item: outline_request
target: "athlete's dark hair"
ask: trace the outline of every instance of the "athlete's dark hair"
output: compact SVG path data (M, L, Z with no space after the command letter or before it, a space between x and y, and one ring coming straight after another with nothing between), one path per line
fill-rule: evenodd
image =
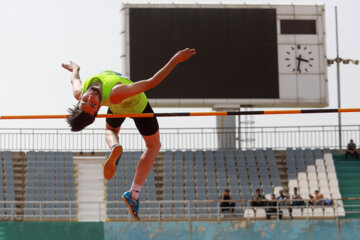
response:
M85 127L93 123L94 122L97 115L97 112L93 115L90 114L85 112L84 111L79 109L79 105L77 104L72 107L68 109L69 115L67 118L67 121L68 123L71 127L71 131L75 131L75 132L83 130Z

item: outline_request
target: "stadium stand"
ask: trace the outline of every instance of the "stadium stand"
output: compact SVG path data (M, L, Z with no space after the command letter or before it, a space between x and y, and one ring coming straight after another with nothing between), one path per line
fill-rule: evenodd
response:
M0 162L0 218L4 219L13 218L17 215L16 211L15 198L15 191L13 171L12 157L12 153L8 151L4 151L6 152L1 153Z
M144 185L140 195L142 202L140 215L144 219L181 219L191 217L202 219L219 217L218 203L210 200L219 200L224 190L229 188L233 199L250 201L259 187L268 199L273 192L277 195L280 188L291 196L294 187L298 187L300 193L304 199L309 199L309 193L313 194L315 190L319 190L326 198L339 199L341 196L333 159L329 149L288 149L284 152L275 152L271 149L242 150L236 149L228 150L167 151L160 153L154 168L150 173ZM0 217L19 217L19 208L23 208L23 216L25 220L63 220L76 219L77 215L76 192L73 153L69 152L30 152L26 155L27 162L24 180L24 190L16 188L22 184L14 182L14 154L10 152L2 152L0 168L0 200L16 203L16 207L5 204L0 209ZM130 188L134 176L136 165L143 152L124 152L115 176L112 180L104 182L106 187L105 196L107 219L111 221L129 218L128 210L122 201L121 195ZM328 206L308 207L303 209L297 208L292 208L292 216L300 218L309 217L331 218L345 215L345 211L341 200L334 200L335 208ZM249 203L244 201L237 201L234 217L242 217L260 219L264 219L266 215L264 209L250 207ZM283 217L290 217L289 207L283 209ZM25 204L21 206L15 202L25 200ZM24 199L20 197L22 190Z
M325 199L340 199L341 195L339 189L333 158L329 149L322 150L318 149L310 150L312 149L295 149L295 150L288 148L286 151L286 155L288 171L288 182L289 194L292 195L294 187L298 187L300 193L303 199L309 200L309 194L314 195L315 190L319 190L323 194ZM342 200L336 200L335 204L339 206L338 212L334 212L334 208L331 206L319 206L312 208L307 208L302 211L302 216L305 217L311 216L318 217L323 217L344 216L343 205ZM300 211L296 211L296 217L301 215Z
M279 172L273 152L270 148L265 151L259 149L254 152L250 150L244 151L239 150L195 151L196 152L188 151L165 151L164 156L163 200L167 201L172 200L219 200L221 195L225 188L229 188L233 199L242 200L250 200L258 187L268 194L272 194L274 188L278 187L282 188ZM199 218L218 217L217 206L217 202L205 203L200 202L196 205L194 204L189 208L196 210L190 213ZM170 203L164 203L164 207L163 217L168 218L178 218L183 216L182 210L178 210L177 206ZM244 205L239 202L236 208L236 215L243 215L241 210ZM265 217L265 213L261 214L261 211L257 214L261 217Z
M28 153L26 180L25 198L24 219L30 220L42 218L52 220L75 219L77 215L76 196L74 176L74 167L73 156L71 152L34 152L32 151Z
M142 153L140 152L124 152L122 157L119 163L115 177L108 181L107 180L106 187L107 215L107 220L115 220L128 215L128 211L124 204L121 195L130 188L134 176L136 165ZM145 183L140 194L140 199L147 201L154 201L141 206L142 210L141 215L142 218L159 218L159 207L156 202L157 198L156 194L154 172L151 170Z

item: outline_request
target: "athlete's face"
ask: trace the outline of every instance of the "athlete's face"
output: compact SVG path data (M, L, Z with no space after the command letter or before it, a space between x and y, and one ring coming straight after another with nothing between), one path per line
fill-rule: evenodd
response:
M85 112L90 114L91 115L95 115L95 113L99 110L100 106L100 93L98 89L93 87L89 89L81 96L81 97L79 101L79 109L83 110Z

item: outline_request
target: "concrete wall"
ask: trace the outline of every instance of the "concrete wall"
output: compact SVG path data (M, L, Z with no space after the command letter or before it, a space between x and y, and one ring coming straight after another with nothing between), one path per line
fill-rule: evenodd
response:
M296 240L303 239L357 239L360 234L360 220L343 220L339 221L333 220L315 220L311 221L303 220L295 220L293 221L253 221L249 222L245 221L207 222L144 222L140 223L120 222L112 222L106 223L104 227L105 240L132 239L163 239L180 240L199 239L203 240L214 239L273 239L279 240L284 239L288 240L292 239Z
M58 240L83 240L113 240L128 239L185 240L198 239L202 240L215 239L274 239L279 240L284 239L288 240L295 239L324 239L328 240L335 239L358 239L360 235L360 219L352 220L314 220L310 221L304 220L282 221L234 221L212 222L199 221L189 222L183 221L175 222L142 222L138 223L134 222L81 223L75 222L0 222L0 240L23 240L40 240L45 239Z

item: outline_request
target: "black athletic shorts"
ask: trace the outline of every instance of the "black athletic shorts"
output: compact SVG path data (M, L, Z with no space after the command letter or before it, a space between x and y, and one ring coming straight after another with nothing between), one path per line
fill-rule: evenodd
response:
M156 117L147 118L149 117L145 118L131 118L134 120L135 124L141 135L146 136L150 136L154 134L158 131L159 127L158 122ZM120 127L124 121L126 119L124 118L106 118L106 123L108 123L111 127L116 128ZM141 113L154 113L152 108L149 103L148 103L143 112ZM108 114L113 114L109 107L108 109Z

